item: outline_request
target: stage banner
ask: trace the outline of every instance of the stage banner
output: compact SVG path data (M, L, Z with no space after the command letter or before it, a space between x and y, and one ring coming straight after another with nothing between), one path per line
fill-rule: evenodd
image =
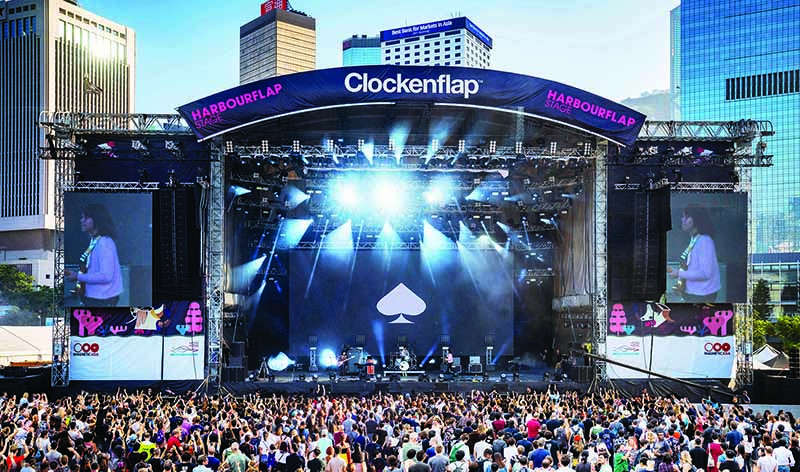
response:
M186 380L203 378L205 361L205 322L201 304L194 301L166 302L155 308L73 308L70 319L70 380Z
M455 67L390 66L386 65L324 69L275 77L233 88L179 107L178 110L201 141L247 125L289 114L319 108L385 102L427 102L474 106L517 111L582 129L627 146L634 144L645 119L645 115L607 99L564 84L539 78L491 70Z
M734 367L735 351L734 313L732 304L707 305L667 304L642 302L613 303L608 316L607 356L610 360L673 377L686 379L709 378L730 378ZM647 374L608 363L607 368L609 378L648 378Z
M683 304L666 304L647 302L626 302L615 303L610 306L608 318L608 336L685 336L699 338L714 336L724 337L734 335L734 310L732 304L703 305Z
M700 338L669 336L665 337L649 336L607 337L607 357L611 360L672 377L684 379L716 379L729 378L734 375L735 341L734 336ZM649 378L647 374L613 364L609 362L606 366L608 377L612 379L636 379Z

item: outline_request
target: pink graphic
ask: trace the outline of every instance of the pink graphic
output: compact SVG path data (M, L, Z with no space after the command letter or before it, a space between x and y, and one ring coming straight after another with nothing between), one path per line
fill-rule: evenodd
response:
M181 334L192 333L201 333L203 329L203 316L198 302L191 302L187 311L185 319L185 324L176 326L176 328Z
M89 310L83 309L77 309L73 311L73 315L79 322L79 336L94 336L97 328L101 326L103 322L102 318L97 316L93 316Z
M647 327L657 328L667 322L674 322L670 317L670 313L671 311L669 307L665 305L657 303L647 304L647 309L645 313L641 318L641 320Z
M110 331L115 335L126 332L128 328L128 326L120 325L110 326Z
M719 336L727 336L727 323L733 316L733 312L729 310L725 311L717 311L713 317L708 317L704 318L703 323L710 331L712 335Z
M680 327L680 331L690 335L694 335L697 331L697 327L693 326L684 325Z
M627 322L627 318L622 304L614 304L610 315L608 321L609 327L609 331L616 334L622 334L625 330L625 326Z

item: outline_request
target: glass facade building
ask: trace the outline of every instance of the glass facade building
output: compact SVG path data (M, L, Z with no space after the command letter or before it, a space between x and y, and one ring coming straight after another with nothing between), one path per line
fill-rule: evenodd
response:
M245 84L271 77L316 69L316 24L315 19L299 12L275 9L240 27L240 84Z
M673 14L673 32L677 30L680 38L677 54L672 52L673 79L678 80L681 119L689 121L754 119L772 121L776 135L769 138L766 153L774 156L772 167L754 169L752 194L755 262L765 254L784 254L790 259L800 259L800 226L800 0L682 0L679 12Z
M376 36L372 37L352 35L352 37L344 40L342 44L343 58L343 66L377 65L381 65L381 45L380 38Z

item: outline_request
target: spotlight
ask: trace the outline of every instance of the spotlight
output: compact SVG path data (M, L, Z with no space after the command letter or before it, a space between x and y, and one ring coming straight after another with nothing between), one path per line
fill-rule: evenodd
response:
M303 382L307 379L306 378L304 373L299 374L297 381L298 380L299 382Z
M483 372L482 375L482 381L485 382L489 382L490 378L489 377L489 373L487 372Z
M418 377L418 381L421 382L429 382L430 380L429 376L425 373L423 373Z
M520 380L520 375L518 371L514 371L512 375L512 380L515 382L519 382Z
M336 383L337 379L337 375L336 372L330 372L329 375L329 379L331 383Z
M438 379L440 383L441 382L445 380L445 377L443 373L441 373L438 375Z
M544 381L549 381L550 377L549 373L548 372L544 372L542 379Z
M234 152L234 145L233 141L226 141L225 144L225 150L226 154L233 154Z
M506 382L507 380L507 375L504 371L500 376L500 380L503 382Z
M273 374L269 374L268 377L268 381L271 382L275 383L275 375Z
M319 380L317 375L315 374L313 374L311 378L313 382L318 382L318 380Z
M382 379L382 374L380 373L376 373L376 381L380 382Z

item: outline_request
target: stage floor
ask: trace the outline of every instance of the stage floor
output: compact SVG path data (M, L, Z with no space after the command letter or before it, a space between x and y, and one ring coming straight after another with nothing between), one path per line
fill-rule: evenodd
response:
M356 376L337 377L332 379L329 372L276 372L273 379L249 379L243 382L223 382L223 387L229 392L235 395L249 394L257 392L268 393L317 393L324 390L326 393L369 394L377 392L394 393L419 392L471 392L472 390L523 393L529 389L537 391L544 391L551 385L561 390L575 390L584 391L589 388L589 383L581 383L567 380L563 381L554 381L550 378L544 378L542 373L521 372L516 379L510 372L488 372L486 377L482 374L447 375L440 377L438 372L428 372L426 377L415 375L382 377L369 380L360 379Z

